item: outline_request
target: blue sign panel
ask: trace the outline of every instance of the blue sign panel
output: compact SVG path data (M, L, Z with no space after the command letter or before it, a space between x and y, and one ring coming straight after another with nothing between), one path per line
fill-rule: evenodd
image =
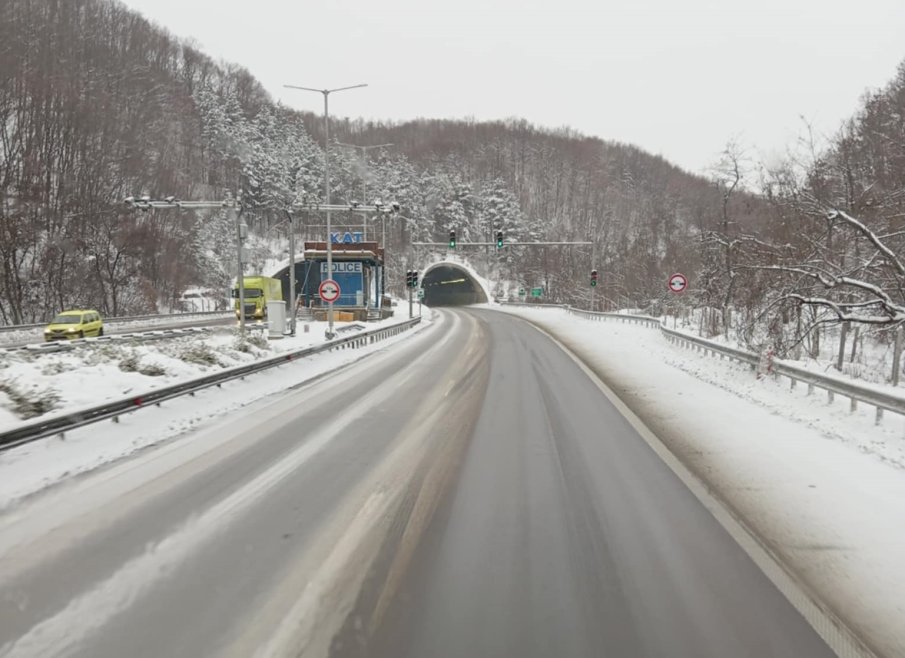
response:
M359 306L364 305L363 264L359 261L344 261L338 262L334 261L332 265L333 273L332 277L327 277L327 262L321 262L321 280L331 278L339 284L341 290L341 294L338 300L334 302L334 306Z

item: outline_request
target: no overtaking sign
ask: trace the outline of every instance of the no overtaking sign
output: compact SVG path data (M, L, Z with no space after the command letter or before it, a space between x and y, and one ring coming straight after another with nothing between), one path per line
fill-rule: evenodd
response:
M668 279L668 288L674 293L681 293L688 287L688 279L682 273L675 273Z
M336 301L339 299L341 291L339 284L334 279L328 279L323 281L322 281L319 287L319 295L324 302L331 303Z

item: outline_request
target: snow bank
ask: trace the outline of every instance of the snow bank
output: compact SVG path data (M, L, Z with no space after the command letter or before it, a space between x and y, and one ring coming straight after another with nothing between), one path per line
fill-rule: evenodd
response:
M43 413L72 411L184 381L222 369L264 359L283 352L300 349L323 342L326 322L298 323L297 336L270 341L259 337L241 341L234 329L224 329L213 333L148 343L103 343L89 344L76 350L56 353L44 353L28 351L0 352L0 432L9 430L38 415L31 406L22 403L22 399L34 402L47 401ZM390 318L383 321L356 325L368 329L399 322L401 318Z

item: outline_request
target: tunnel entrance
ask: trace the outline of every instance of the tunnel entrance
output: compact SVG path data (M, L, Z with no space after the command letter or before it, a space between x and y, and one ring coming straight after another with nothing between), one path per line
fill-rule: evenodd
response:
M421 285L424 292L424 304L428 306L454 306L488 302L487 296L482 288L467 271L454 265L439 265L430 269L424 274Z

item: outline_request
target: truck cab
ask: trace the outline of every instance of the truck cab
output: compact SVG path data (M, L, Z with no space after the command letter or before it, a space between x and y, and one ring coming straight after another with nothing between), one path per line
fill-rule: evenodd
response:
M282 300L282 286L279 279L259 276L244 277L243 281L244 287L245 318L250 319L266 319L268 301ZM239 290L237 285L232 288L232 296L235 300L234 309L237 319L240 317L239 300Z

